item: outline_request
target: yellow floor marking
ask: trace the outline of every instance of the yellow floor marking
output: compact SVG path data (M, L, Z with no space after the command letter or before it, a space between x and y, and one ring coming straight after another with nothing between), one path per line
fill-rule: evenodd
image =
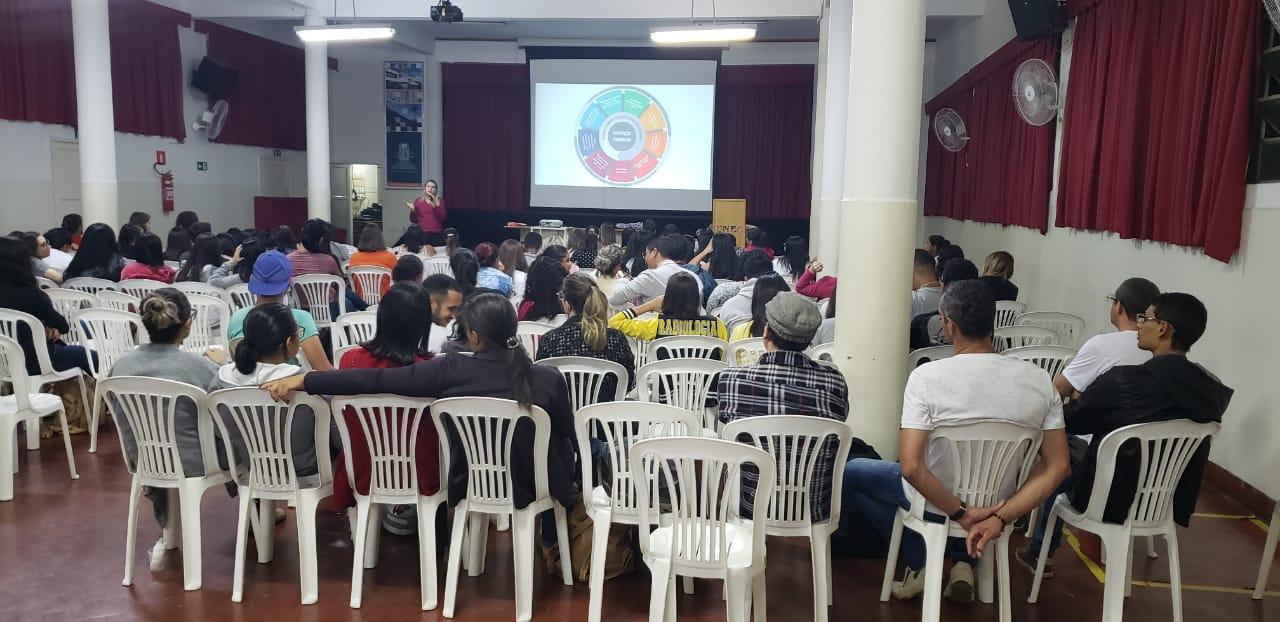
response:
M1247 520L1260 529L1265 532L1269 530L1269 526L1256 515L1251 514L1247 515L1204 513L1195 513L1191 516L1198 518L1234 520Z
M1080 559L1090 571L1099 583L1105 583L1105 571L1093 560L1083 553L1079 540L1075 536L1072 530L1068 529L1064 529L1064 534L1069 544Z
M1249 595L1253 595L1253 590L1248 588L1240 588L1200 585L1183 583L1181 587L1185 590ZM1170 589L1170 584L1166 582L1150 581L1142 581L1136 580L1132 582L1133 586L1163 589ZM1264 591L1264 596L1280 596L1280 591Z

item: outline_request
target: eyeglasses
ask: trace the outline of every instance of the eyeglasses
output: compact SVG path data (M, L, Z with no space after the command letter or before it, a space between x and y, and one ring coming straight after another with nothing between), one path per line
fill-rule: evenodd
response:
M1105 297L1109 302L1114 303L1119 303L1119 299L1112 295L1109 295Z
M1170 330L1174 330L1174 326L1166 320L1161 319L1152 315L1148 315L1144 313L1140 313L1135 316L1136 322L1139 326L1143 326L1147 321L1160 322L1170 327Z

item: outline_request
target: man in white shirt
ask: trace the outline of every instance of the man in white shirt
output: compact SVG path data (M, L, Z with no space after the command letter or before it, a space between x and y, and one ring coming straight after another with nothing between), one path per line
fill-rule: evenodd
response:
M744 281L723 283L714 289L706 304L708 312L719 317L728 329L730 322L737 322L752 319L751 308L755 283L759 277L773 272L772 260L762 250L751 250L742 256Z
M912 289L911 318L937 311L939 303L943 294L943 289L938 274L939 270L935 266L935 260L928 252L922 249L915 249L912 283Z
M1140 365L1149 360L1152 354L1138 347L1137 337L1138 333L1137 315L1143 313L1160 292L1157 286L1147 279L1134 277L1123 281L1113 295L1107 297L1110 302L1110 320L1117 332L1101 334L1091 338L1083 345L1073 359L1054 380L1054 385L1061 397L1066 400L1086 390L1095 379L1116 365Z
M60 273L64 272L69 265L74 255L70 252L72 249L70 235L60 227L56 227L46 232L44 236L50 248L49 255L43 260L48 267L56 270Z
M672 275L686 271L671 258L680 254L683 241L671 236L664 236L653 239L647 246L644 257L647 269L630 281L616 284L608 299L609 304L616 307L643 304L664 294L668 280ZM698 285L700 297L702 286L699 281Z
M995 353L991 347L996 304L990 289L980 281L968 280L949 285L939 308L943 329L956 350L956 356L927 363L913 370L905 390L899 445L899 463L857 458L846 465L843 486L845 516L859 515L888 540L897 508L910 508L910 497L919 494L928 502L927 518L959 524L967 530L965 551L953 540L947 554L955 560L945 594L949 599L968 603L974 598L973 558L980 557L986 545L1015 520L1041 504L1070 472L1061 401L1046 373L1031 364ZM970 509L951 492L956 485L950 452L929 444L930 432L938 428L969 425L984 422L1008 423L1044 431L1039 462L1020 488L1011 477L1005 480L1000 504ZM896 599L913 598L927 589L941 589L940 574L935 585L926 586L924 545L920 535L904 530L900 548L907 567L905 578L892 589Z

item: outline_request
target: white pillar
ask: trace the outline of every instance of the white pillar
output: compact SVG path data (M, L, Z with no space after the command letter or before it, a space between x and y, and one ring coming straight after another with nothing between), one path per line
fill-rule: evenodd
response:
M119 224L115 135L110 56L107 0L71 0L77 106L82 214L85 225L100 222L115 226Z
M305 86L307 149L306 153L307 177L308 217L331 220L330 148L329 139L329 102L327 42L305 42ZM310 26L326 24L324 17L317 12L308 9L303 24Z
M815 104L812 179L811 229L809 239L811 256L817 256L829 272L836 270L838 263L841 200L844 188L846 135L846 124L849 113L848 99L851 27L854 0L827 0L820 26L819 57L816 69L817 89Z
M441 64L437 55L430 54L426 56L424 82L424 135L426 154L424 168L424 179L437 179L443 186L443 145L442 136L443 126L442 103L442 85Z
M886 459L896 459L902 395L906 375L912 254L917 216L917 183L922 94L925 16L924 0L855 1L853 12L843 206L840 220L839 293L835 358L849 383L852 407L849 420L855 434L875 446Z

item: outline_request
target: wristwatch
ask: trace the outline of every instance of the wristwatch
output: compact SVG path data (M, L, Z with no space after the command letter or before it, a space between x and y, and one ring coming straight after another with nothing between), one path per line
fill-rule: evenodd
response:
M962 501L959 509L948 517L950 521L954 521L953 522L961 520L966 514L967 510L967 504Z

